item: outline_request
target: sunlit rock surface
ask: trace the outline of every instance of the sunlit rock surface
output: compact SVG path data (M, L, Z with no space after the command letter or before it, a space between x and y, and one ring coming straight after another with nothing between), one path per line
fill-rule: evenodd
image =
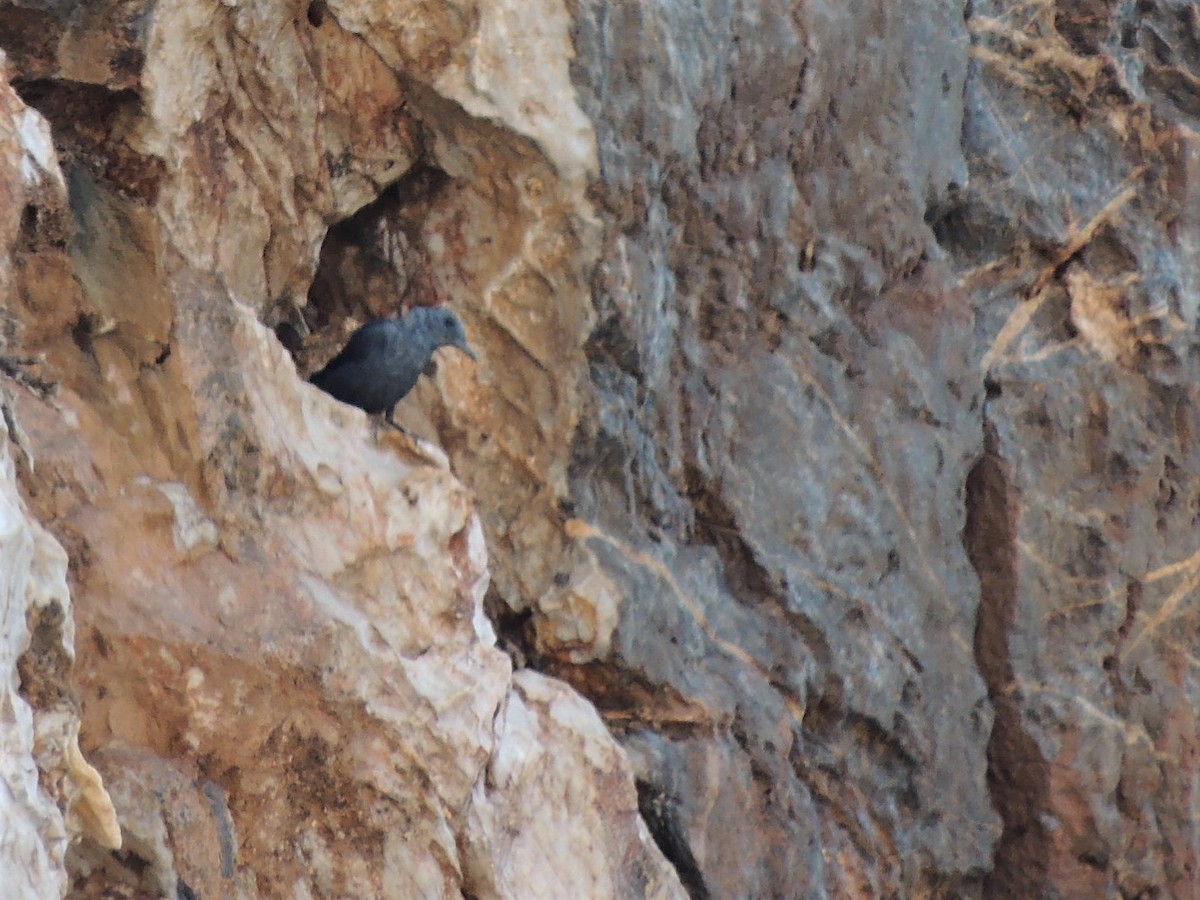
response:
M29 599L19 564L5 572L14 798L23 884L76 895L482 897L1184 896L1196 877L1198 497L1196 313L1200 295L1199 39L1188 3L745 2L123 2L95 4L0 4L8 83L0 111L0 281L12 547L44 546L55 587ZM398 411L425 444L401 437L304 383L363 320L443 301L462 316L480 362L447 354Z

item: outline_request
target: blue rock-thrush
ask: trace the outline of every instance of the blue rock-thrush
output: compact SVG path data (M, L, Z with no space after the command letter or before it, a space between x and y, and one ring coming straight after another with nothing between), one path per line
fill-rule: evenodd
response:
M452 311L444 307L417 307L401 319L385 319L369 322L353 333L343 349L322 369L309 377L312 383L337 399L373 414L384 413L385 422L403 432L408 432L393 419L395 404L409 393L428 366L436 349L446 346L455 347L474 359L476 355L469 345L461 322Z

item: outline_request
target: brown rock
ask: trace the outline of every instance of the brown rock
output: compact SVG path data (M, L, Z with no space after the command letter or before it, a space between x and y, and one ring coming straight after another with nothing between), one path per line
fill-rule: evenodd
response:
M164 4L115 0L83 7L0 5L8 77L53 133L11 93L0 94L0 333L17 536L48 528L70 558L71 607L54 552L55 588L34 604L11 583L8 671L21 659L11 779L24 861L11 882L130 894L369 896L1187 896L1199 865L1191 798L1197 767L1195 656L1197 283L1196 25L1176 2L1039 4L920 2L691 4L322 2ZM401 410L427 446L382 433L302 381L358 323L420 303L453 305L482 356L477 370L446 361ZM84 759L105 775L125 844L118 853L104 798Z
M12 392L50 392L51 385L24 370L38 361L23 358L15 345L21 330L9 311L17 305L18 285L13 277L12 249L29 223L28 211L49 196L61 203L62 181L45 120L22 104L6 82L0 81L0 293L5 329L0 347L7 384L0 388L0 598L1 621L0 670L5 673L0 731L4 834L0 862L6 893L13 897L42 897L65 890L64 856L69 842L82 836L108 848L120 848L121 837L113 805L98 773L80 753L78 742L80 720L78 698L70 680L74 656L75 626L67 583L67 557L61 545L33 518L17 490L14 446L24 451L23 470L32 472L37 461L32 439L19 424Z
M307 385L263 321L298 321L327 224L370 201L422 157L455 179L456 187L400 220L470 323L489 317L475 338L484 351L523 346L502 392L438 375L440 426L499 450L473 464L497 473L493 492L523 505L531 522L558 519L543 479L563 480L563 461L575 421L586 319L578 236L584 155L566 189L514 131L500 157L493 152L501 127L466 117L341 25L355 10L340 4L322 22L273 3L262 7L155 8L132 33L104 15L103 34L123 36L141 53L132 82L113 79L113 42L52 18L42 24L71 37L21 52L15 82L50 117L67 177L38 197L26 219L11 280L14 352L43 355L60 388L54 401L15 385L12 405L37 465L22 481L29 503L67 545L79 608L71 624L82 637L71 686L80 693L84 751L104 761L126 844L116 855L87 840L68 857L69 874L78 893L271 895L280 884L319 896L455 896L471 882L463 854L482 861L505 896L522 895L524 884L571 882L587 895L679 895L678 880L640 821L627 760L594 713L565 687L526 685L518 698L481 602L489 581L484 533L469 494L433 451L422 453ZM517 754L555 759L554 778L507 775L485 801L504 829L470 824L491 761ZM114 844L82 763L68 768L83 793L61 791L69 825ZM461 274L453 264L461 247L487 245L492 228L512 244ZM496 727L500 711L524 702L547 720L533 733ZM514 422L482 427L506 394L541 424L531 432ZM544 563L499 565L499 579L551 580L554 553ZM560 12L548 31L559 74L565 73L565 19ZM563 284L577 301L547 319L539 304ZM581 796L595 811L566 834L558 824ZM539 803L544 816L517 840L525 799ZM550 109L520 126L558 139ZM492 92L500 116L528 110ZM63 836L46 864L63 878ZM480 235L460 218L465 211L488 220ZM554 370L565 353L576 369L565 381ZM349 289L337 300L352 313L359 298ZM550 840L561 853L550 859L536 848ZM477 51L494 54L495 29ZM48 139L44 165L58 172ZM591 133L576 109L572 127ZM25 113L15 101L7 123Z

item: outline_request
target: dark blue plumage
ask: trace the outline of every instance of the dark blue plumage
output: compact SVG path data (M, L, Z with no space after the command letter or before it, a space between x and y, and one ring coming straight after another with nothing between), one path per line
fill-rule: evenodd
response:
M344 348L322 369L310 377L311 382L340 401L356 406L371 414L384 413L385 421L400 430L405 431L393 418L395 404L410 392L429 363L435 350L444 346L453 346L475 359L475 354L468 344L462 324L452 311L444 307L418 307L401 319L376 320L366 324L353 333Z

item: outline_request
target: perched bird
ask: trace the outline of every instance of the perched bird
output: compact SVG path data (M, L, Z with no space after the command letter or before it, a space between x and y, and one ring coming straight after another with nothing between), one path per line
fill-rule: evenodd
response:
M474 359L476 355L469 345L461 321L446 307L418 307L402 318L377 320L367 323L352 334L345 346L325 367L310 377L310 382L342 402L358 407L370 414L384 413L384 421L402 432L408 432L393 419L395 404L408 394L430 363L435 349L452 345Z

